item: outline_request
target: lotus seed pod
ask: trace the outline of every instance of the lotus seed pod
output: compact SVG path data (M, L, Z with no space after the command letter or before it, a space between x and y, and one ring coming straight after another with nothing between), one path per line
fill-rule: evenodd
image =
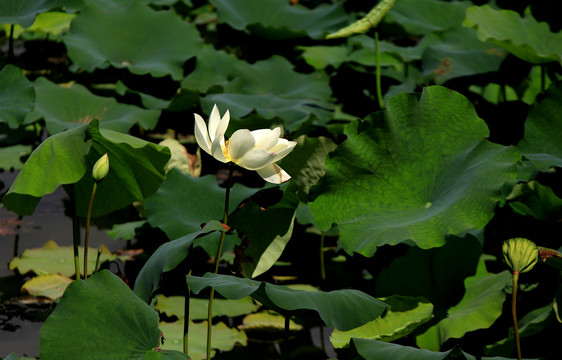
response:
M502 250L504 258L508 266L515 272L523 273L531 270L538 261L538 256L539 254L538 249L535 243L525 238L513 238L503 242Z
M97 182L99 182L105 178L108 173L109 169L109 162L108 155L106 152L94 165L92 172L93 179Z

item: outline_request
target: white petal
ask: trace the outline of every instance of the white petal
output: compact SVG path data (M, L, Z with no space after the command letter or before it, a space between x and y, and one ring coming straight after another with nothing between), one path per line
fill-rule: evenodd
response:
M247 153L241 158L234 162L238 165L249 170L255 170L260 169L264 167L269 164L271 164L275 155L264 150L254 150Z
M228 144L228 156L235 162L239 159L243 157L246 153L254 149L255 141L253 136L250 131L246 129L238 130L230 137Z
M212 111L209 118L209 135L211 140L213 140L218 136L217 131L220 121L220 113L216 104L213 107Z
M272 183L279 184L288 180L292 177L285 172L282 168L275 164L270 164L261 169L258 169L257 172L265 181Z
M298 142L291 141L287 141L287 143L285 143L279 144L271 150L275 153L274 162L276 162L280 160L286 156L293 150L297 143ZM279 139L282 140L286 140L284 139Z
M256 130L251 132L255 139L255 145L256 149L268 150L277 144L279 138L280 132L280 128L278 127L272 130L268 129L264 129Z
M211 148L211 153L214 158L224 163L228 162L227 161L223 152L224 144L224 137L220 136L217 136L213 142Z
M223 117L220 121L214 135L215 137L219 136L223 137L225 133L229 124L230 116L230 114L228 110L227 110ZM215 138L210 138L213 139Z
M194 131L196 140L199 146L207 153L211 154L211 141L207 132L207 127L202 117L198 114L194 114L195 120L195 126Z

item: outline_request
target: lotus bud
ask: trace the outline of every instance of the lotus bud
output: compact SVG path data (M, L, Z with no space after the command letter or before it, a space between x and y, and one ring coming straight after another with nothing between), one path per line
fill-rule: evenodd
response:
M95 181L99 182L104 179L107 175L109 170L109 163L108 154L106 153L93 165L92 175Z
M538 261L539 254L538 249L535 243L525 238L514 238L504 241L502 248L503 255L506 262L513 272L523 273L531 270Z

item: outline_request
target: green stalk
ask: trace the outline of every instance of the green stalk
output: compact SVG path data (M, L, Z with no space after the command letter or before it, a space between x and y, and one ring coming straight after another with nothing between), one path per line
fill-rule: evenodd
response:
M92 209L96 191L97 189L97 182L94 182L94 183L88 209L87 217L86 222L85 236L84 257L84 279L87 279L88 275L87 267L88 265L88 254L89 234L91 214Z
M284 360L289 359L289 353L290 349L289 345L290 327L290 320L291 316L289 315L285 315L284 320L284 341L283 346L282 357Z
M321 279L324 281L326 278L325 269L324 248L324 244L325 234L322 230L321 234L320 243L320 257L321 275Z
M13 36L15 24L11 24L10 29L8 41L8 63L12 63L14 58L14 53Z
M214 295L214 288L211 288L209 297L208 310L208 317L207 338L206 359L210 359L211 349L212 327L212 310ZM229 205L230 189L232 185L233 163L230 163L225 198L225 203L224 208L223 219L222 223L227 226L227 221ZM217 274L221 257L225 234L225 230L221 232L216 258L215 256L215 268L214 273Z
M102 252L102 248L100 247L99 246L97 253L96 261L95 266L93 273L97 273L99 270L101 264L100 263L101 256Z
M513 284L512 295L512 315L514 327L514 331L515 337L518 360L522 360L521 348L520 341L519 333L517 316L516 311L516 299L518 284L519 271L513 271L512 284Z
M375 42L376 64L376 87L377 97L380 109L382 110L384 107L384 103L382 95L381 80L380 56L379 39L378 33L376 30L375 33Z
M184 323L183 346L183 351L187 356L188 354L188 350L189 346L188 342L189 334L189 325L190 303L190 288L188 283L186 281L186 287L187 289L185 297L184 310ZM190 269L187 275L191 275L192 271Z
M77 214L76 193L76 184L71 184L68 188L70 194L72 210L71 209L72 215L73 243L74 257L75 275L75 279L80 279L79 251L80 241L80 224L79 219Z

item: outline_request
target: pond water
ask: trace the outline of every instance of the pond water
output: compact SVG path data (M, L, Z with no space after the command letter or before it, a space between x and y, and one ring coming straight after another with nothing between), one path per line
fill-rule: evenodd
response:
M60 246L72 246L72 220L64 214L64 200L67 196L63 189L59 188L53 193L42 198L33 215L23 217L19 220L18 215L0 206L0 358L13 352L20 356L24 355L35 357L39 357L39 333L43 317L47 315L52 305L38 302L27 298L19 291L26 278L9 269L9 263L15 255L21 255L25 249L42 247L49 240L53 240ZM97 247L103 244L113 251L124 247L124 243L112 239L102 230L92 227L90 233L90 247ZM18 174L14 172L5 172L0 174L0 181L4 183L4 189L0 189L3 192L7 190Z

